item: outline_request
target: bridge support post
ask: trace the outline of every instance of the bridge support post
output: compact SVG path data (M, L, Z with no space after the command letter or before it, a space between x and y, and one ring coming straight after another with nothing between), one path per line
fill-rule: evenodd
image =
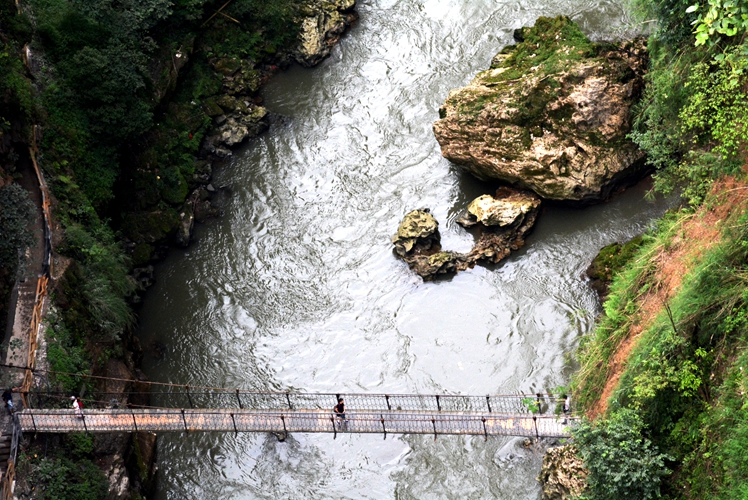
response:
M34 429L35 434L37 431L36 423L34 418L34 414L32 413L30 413L31 418Z
M286 396L287 402L289 409L290 410L294 409L293 408L290 401L290 396L288 392L286 392Z
M380 414L380 421L382 425L383 429L384 436L384 440L386 440L387 433L385 425L385 421L383 417L384 416Z
M337 434L337 430L335 424L334 418L332 417L330 417L330 420L332 424L332 427L334 435L334 439L336 439Z
M432 418L431 420L434 431L434 441L436 441L437 437L437 432L435 424L435 419Z
M489 414L490 413L492 412L490 402L490 396L488 395L487 394L486 399L488 410Z
M85 418L85 414L82 413L81 418L82 422L84 426L85 433L88 434L88 431L86 422Z
M481 420L483 425L484 431L484 441L487 441L488 434L487 433L486 421L485 417L482 417Z
M536 442L540 441L539 440L539 434L537 420L537 416L535 415L533 415L533 420L536 433Z
M131 414L134 426L135 432L139 432L138 429L136 419L134 413L131 408Z
M185 414L185 410L183 409L181 409L181 413L183 421L184 427L185 432L188 433L189 431L186 422Z
M191 398L191 395L189 391L189 385L185 385L186 391L187 391L187 395L190 406L190 408L194 408L193 402Z
M243 409L243 406L240 397L240 393L239 389L236 389L236 396L239 406L240 409Z
M236 435L237 434L238 436L238 431L237 429L235 420L234 415L235 414L231 413L230 414L232 420L233 426Z
M439 395L435 395L436 399L438 411L441 411L440 400L440 399Z
M388 410L392 411L391 410L391 407L389 399L389 395L385 395L385 397L387 405Z

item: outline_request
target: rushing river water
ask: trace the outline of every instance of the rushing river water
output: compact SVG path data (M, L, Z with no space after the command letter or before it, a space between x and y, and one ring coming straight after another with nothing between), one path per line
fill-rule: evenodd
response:
M593 37L611 36L628 20L618 0L383 0L359 3L360 21L320 67L310 70L295 67L274 78L264 93L268 109L282 116L268 133L248 144L213 182L227 187L223 217L198 227L197 242L186 251L175 251L158 269L158 283L149 291L141 315L141 340L146 349L156 342L165 345L163 358L147 353L143 369L152 380L263 390L296 390L312 392L441 393L479 394L546 391L569 382L569 359L581 336L590 332L600 305L582 275L597 251L607 243L629 239L665 210L665 202L644 202L645 185L632 188L609 203L583 209L546 207L525 247L499 266L469 270L447 280L426 284L393 256L390 239L406 211L428 206L440 222L444 247L462 252L470 248L473 238L454 222L470 200L495 189L461 173L441 157L430 127L450 89L464 85L511 39L512 30L545 15L569 14ZM292 435L285 443L263 434L162 435L159 446L158 499L209 498L472 498L539 499L537 480L543 446L522 447L519 439L467 437L352 435Z

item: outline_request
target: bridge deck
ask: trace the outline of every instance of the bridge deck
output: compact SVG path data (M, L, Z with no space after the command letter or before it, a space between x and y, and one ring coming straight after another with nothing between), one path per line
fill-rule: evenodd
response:
M231 432L313 432L427 434L500 435L535 437L569 437L569 427L576 419L561 416L520 414L514 415L470 412L394 411L347 411L345 421L335 417L329 410L292 410L278 411L235 409L131 409L84 410L84 418L77 417L73 410L26 409L16 415L24 432L68 433L73 432L121 432L144 431L159 432L208 431Z

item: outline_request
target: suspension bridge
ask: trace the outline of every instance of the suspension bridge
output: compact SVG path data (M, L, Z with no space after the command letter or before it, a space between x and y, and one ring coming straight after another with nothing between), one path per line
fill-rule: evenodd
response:
M570 437L569 429L577 419L563 412L563 399L547 394L470 396L452 395L295 393L289 392L251 392L224 389L190 390L189 386L168 386L172 390L148 393L149 406L134 404L145 393L94 393L82 400L86 409L78 413L69 407L70 400L65 394L36 392L25 396L29 407L17 413L17 423L22 432L46 433L167 432L271 432L280 435L297 432L312 433L360 433L401 434L511 436L538 438ZM335 414L332 408L342 396L345 402L345 416Z

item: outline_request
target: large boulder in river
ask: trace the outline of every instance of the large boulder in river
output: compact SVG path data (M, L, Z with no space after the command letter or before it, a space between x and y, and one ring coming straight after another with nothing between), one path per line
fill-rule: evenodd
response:
M647 59L643 38L618 44L591 42L567 16L539 18L534 27L517 30L515 37L520 43L505 48L493 59L490 69L479 73L467 87L453 90L440 110L440 118L433 127L444 156L481 179L496 179L530 189L546 199L585 201L605 198L618 183L641 174L644 168L643 153L626 137L631 125L630 109L641 94Z
M356 15L353 11L355 0L308 0L300 6L299 11L301 15L300 24L299 42L293 54L294 59L304 66L309 67L316 65L323 59L328 56L332 47L339 39L349 25L356 19Z

